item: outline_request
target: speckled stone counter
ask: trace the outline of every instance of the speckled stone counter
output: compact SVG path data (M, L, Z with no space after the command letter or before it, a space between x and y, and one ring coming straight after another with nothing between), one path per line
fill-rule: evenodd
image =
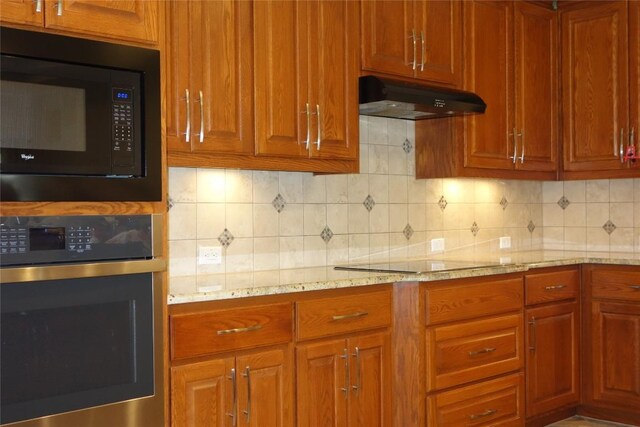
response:
M336 271L333 267L328 267L218 274L198 277L198 293L169 293L168 304L175 304L280 294L317 290L343 288L406 281L431 281L474 277L527 271L531 269L548 267L589 263L599 264L640 265L640 255L631 253L568 252L563 251L531 251L485 258L469 257L463 258L465 262L494 265L451 270L443 270L417 274L356 271ZM459 255L455 260L459 261L462 259ZM439 258L436 263L444 258Z

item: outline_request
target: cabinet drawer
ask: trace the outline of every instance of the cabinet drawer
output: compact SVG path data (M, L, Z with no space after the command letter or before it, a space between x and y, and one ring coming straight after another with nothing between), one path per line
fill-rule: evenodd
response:
M289 342L292 340L292 303L287 303L229 309L200 313L174 315L170 317L171 341L171 356L172 360L242 349Z
M579 291L579 273L577 269L561 271L529 274L525 275L525 292L527 305L569 299L577 298Z
M340 334L362 330L389 326L391 322L391 290L339 297L325 298L298 302L296 312L297 339L302 340Z
M427 330L427 346L426 353L428 358L427 391L445 388L517 370L524 366L523 347L524 343L523 334L523 319L521 314L506 316L431 328Z
M612 299L630 301L640 301L640 267L632 268L621 269L611 268L594 268L591 279L592 293L593 298L597 298Z
M470 283L466 282L457 284L437 285L433 287L428 286L426 292L427 324L439 323L460 320L470 319L483 316L497 314L521 309L523 305L523 286L522 278L518 277L512 279L492 280Z
M428 410L428 426L514 426L523 424L524 392L524 382L521 374L515 374L509 376L433 395L427 398Z

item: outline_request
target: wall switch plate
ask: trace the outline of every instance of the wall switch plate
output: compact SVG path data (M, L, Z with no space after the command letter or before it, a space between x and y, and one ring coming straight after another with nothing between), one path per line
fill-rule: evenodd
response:
M201 265L216 265L221 264L222 260L222 248L219 246L199 246L199 252L198 263Z
M504 237L500 237L499 245L500 249L506 249L511 248L511 238L508 236Z
M445 240L446 239L442 238L431 239L431 252L440 252L444 251L445 247Z

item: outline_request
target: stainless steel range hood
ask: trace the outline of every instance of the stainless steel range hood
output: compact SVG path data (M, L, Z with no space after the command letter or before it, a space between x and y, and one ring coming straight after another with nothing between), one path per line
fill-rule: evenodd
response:
M445 88L426 86L371 76L364 76L359 78L359 110L361 115L377 116L413 120L418 120L474 114L485 113L486 105L482 99L474 93Z

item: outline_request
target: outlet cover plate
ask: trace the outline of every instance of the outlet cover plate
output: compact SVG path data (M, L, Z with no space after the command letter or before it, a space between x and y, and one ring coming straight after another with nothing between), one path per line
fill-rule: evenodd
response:
M446 239L442 238L431 239L431 252L440 252L444 251L445 247L445 240Z
M199 246L199 252L198 263L201 265L217 265L221 264L222 260L222 248L219 246Z
M506 249L511 248L511 238L508 236L504 237L500 237L499 245L500 249Z

